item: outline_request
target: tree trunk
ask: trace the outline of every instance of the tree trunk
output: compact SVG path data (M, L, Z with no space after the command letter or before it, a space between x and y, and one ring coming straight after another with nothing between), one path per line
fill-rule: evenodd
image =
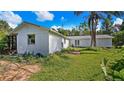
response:
M91 21L91 47L93 47L93 18Z
M95 22L93 18L92 20L92 24L90 25L92 25L91 32L91 47L96 47L96 20Z
M98 23L98 19L95 19L95 23L94 32L94 47L96 47L96 28Z

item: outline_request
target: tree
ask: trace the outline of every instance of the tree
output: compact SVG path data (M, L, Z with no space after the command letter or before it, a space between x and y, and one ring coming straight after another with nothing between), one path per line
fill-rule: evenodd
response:
M12 32L12 29L8 24L6 21L0 20L0 53L3 49L4 51L4 49L7 45L7 39L8 41L7 36L8 35L11 30Z
M78 26L74 27L76 28L72 28L71 35L72 36L79 36L80 32L79 30L78 32Z
M120 29L121 31L124 30L124 21L123 21L121 26Z
M105 17L105 15L111 15L120 17L120 16L124 15L124 12L114 11L116 12L112 11L91 11L89 12L88 21L88 26L90 30L91 40L91 46L94 47L96 46L96 31L98 23L98 22L100 19L104 19ZM83 13L85 12L79 11L75 11L74 14L78 16Z
M112 27L113 24L111 15L107 15L106 19L105 17L102 23L102 30L103 32L101 33L106 34L112 34L113 30L113 25Z
M12 29L6 21L0 20L0 31L8 32L12 31Z
M88 31L88 26L86 22L82 23L80 23L79 28L80 31Z
M113 39L113 44L116 46L120 46L124 45L124 31L121 31L113 33L114 38Z

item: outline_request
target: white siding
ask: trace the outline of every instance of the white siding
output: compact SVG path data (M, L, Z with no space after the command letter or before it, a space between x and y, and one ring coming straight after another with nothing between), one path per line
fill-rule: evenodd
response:
M96 41L96 46L99 47L112 47L112 39L110 38L97 38ZM75 44L75 40L79 40L79 42L80 42L78 47L86 47L90 46L91 43L91 39L70 39L70 43L71 47L73 44L74 48L76 45Z
M96 44L98 47L112 47L112 39L110 38L102 38L104 39L101 38L99 39L97 39Z
M48 55L49 51L48 44L48 31L41 31L38 29L34 28L31 26L26 26L24 27L18 31L17 40L17 50L18 54L31 53L35 54L40 53L44 55ZM28 34L35 34L35 44L33 45L28 45Z
M90 46L91 42L91 40L89 39L81 39L80 42L80 46L86 47Z
M63 44L63 48L68 48L69 46L69 40L65 38L63 38L62 41L64 45Z
M90 39L71 39L70 41L70 45L76 47L85 47L90 46ZM76 46L75 44L75 40L79 40L79 46Z
M49 53L53 53L57 51L61 51L63 48L67 48L69 45L69 40L65 39L67 41L65 42L64 43L64 38L60 36L56 35L52 33L49 33ZM62 45L63 42L63 47Z

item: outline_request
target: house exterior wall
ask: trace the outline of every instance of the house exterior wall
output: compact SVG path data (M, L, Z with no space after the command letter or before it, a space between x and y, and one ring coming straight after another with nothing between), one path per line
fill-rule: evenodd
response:
M20 54L30 53L34 54L41 53L43 55L48 55L49 51L48 42L49 44L48 39L48 31L40 31L40 29L37 29L31 26L26 26L24 27L18 31L17 38L17 53ZM32 44L33 45L28 45L28 34L35 34L35 44L34 45Z
M69 45L69 40L65 39L66 41L64 43L64 37L59 36L54 34L55 33L49 33L49 53L53 53L57 51L61 51L63 48L67 48Z
M79 39L79 43L79 45L75 45L75 40L78 40L78 39L70 39L70 45L74 47L86 47L90 46L90 39Z
M63 48L68 48L69 46L69 40L65 38L62 38L62 41L64 45L63 44Z
M110 38L101 38L96 40L96 45L99 47L112 47L112 39Z
M91 43L91 39L82 39L81 38L80 43L79 45L85 47L89 47Z
M99 47L112 47L112 39L110 38L97 38L96 41L96 46ZM70 45L76 47L89 47L91 43L91 39L79 39L79 43L80 42L78 46L75 45L75 40L77 39L70 39Z

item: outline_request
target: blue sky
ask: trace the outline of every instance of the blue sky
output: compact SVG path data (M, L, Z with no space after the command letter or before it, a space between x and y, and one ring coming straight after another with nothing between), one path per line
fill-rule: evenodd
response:
M0 14L0 19L3 20L7 21L10 26L14 28L20 24L21 22L25 21L29 22L42 26L49 28L53 27L57 27L55 28L62 26L63 23L63 27L67 29L69 29L73 27L77 26L82 22L84 22L84 20L87 21L88 12L85 12L79 16L74 15L74 12L72 11L48 11L50 12L46 11L32 11L34 12L30 11L1 11ZM122 23L122 19L119 19L118 17L118 21L115 17L114 21L117 23L121 23L120 24ZM102 25L99 25L99 29L100 27Z
M79 16L75 16L73 11L55 11L57 12L54 11L48 12L54 15L54 18L51 20L45 20L43 21L37 20L37 14L36 16L33 12L27 11L23 11L25 12L19 11L21 12L13 12L21 16L23 20L24 21L25 21L37 24L43 26L50 28L50 27L55 26L62 26L62 23L65 28L68 28L81 24L79 23L84 21L82 17L83 16L87 15L87 13L85 13Z

